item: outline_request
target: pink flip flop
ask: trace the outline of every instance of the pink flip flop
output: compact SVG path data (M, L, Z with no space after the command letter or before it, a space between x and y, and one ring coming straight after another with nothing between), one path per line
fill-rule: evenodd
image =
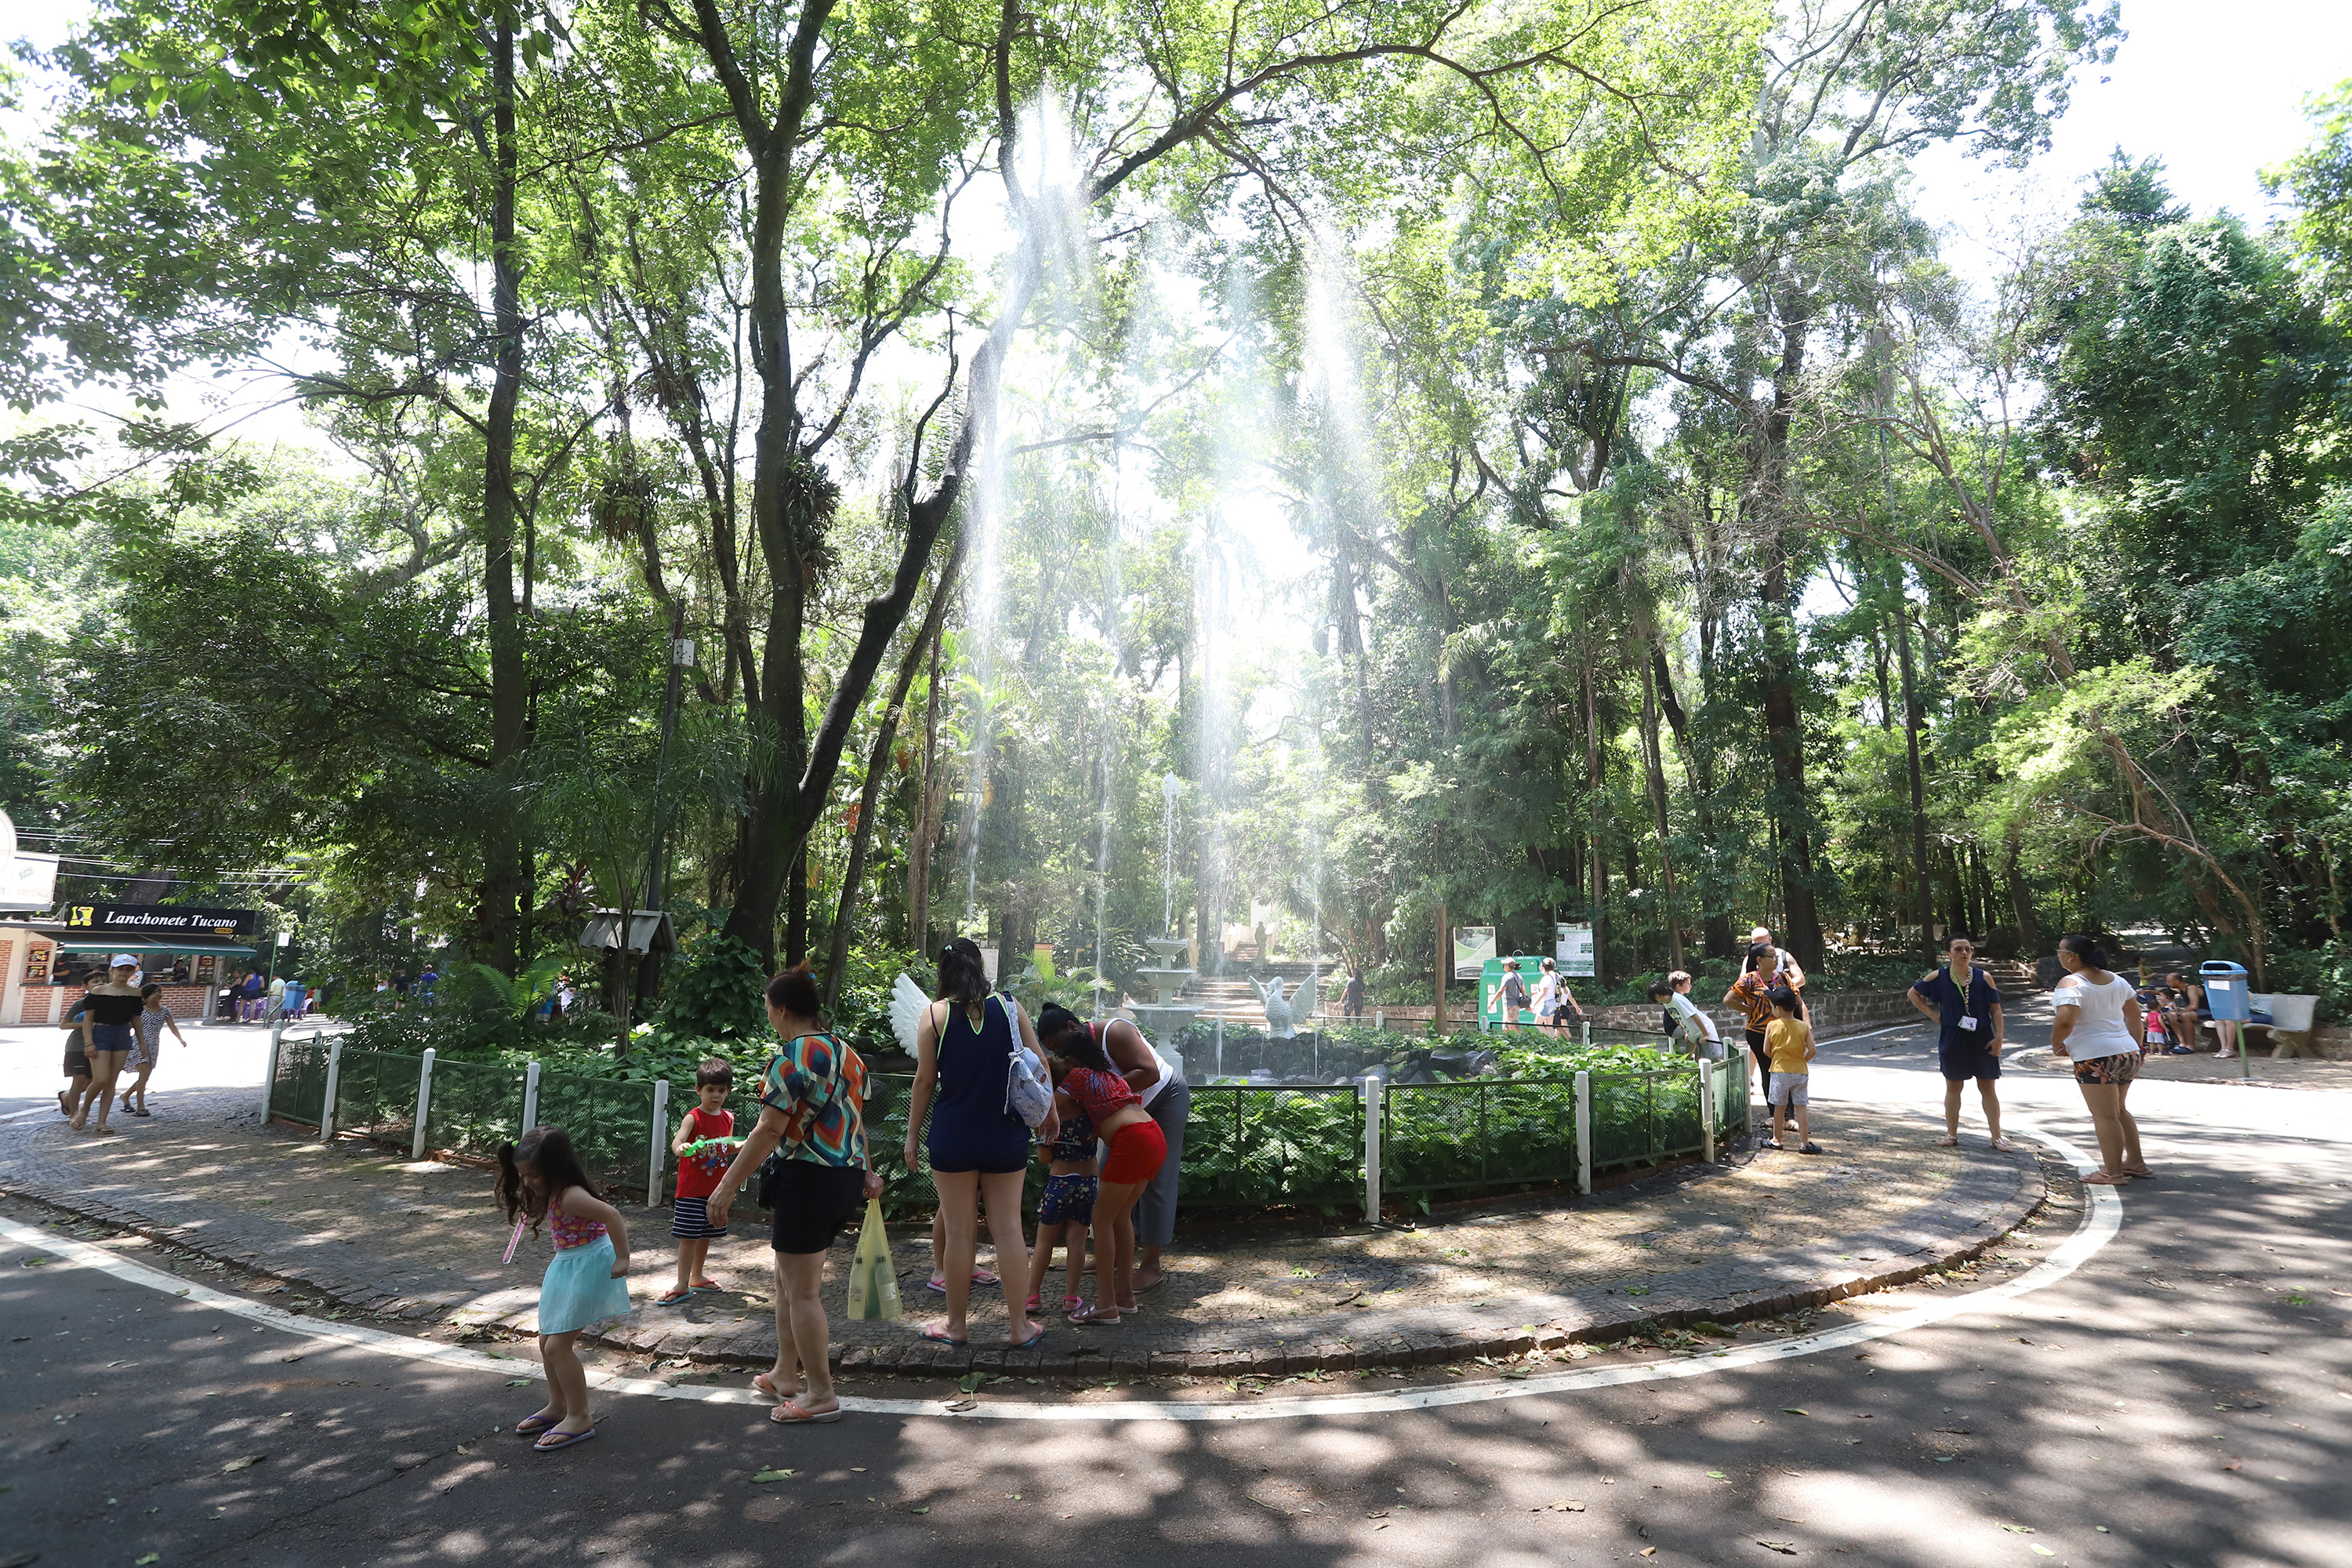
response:
M843 1414L839 1407L821 1412L810 1412L802 1407L793 1400L786 1400L769 1412L769 1419L778 1424L826 1424L837 1422Z

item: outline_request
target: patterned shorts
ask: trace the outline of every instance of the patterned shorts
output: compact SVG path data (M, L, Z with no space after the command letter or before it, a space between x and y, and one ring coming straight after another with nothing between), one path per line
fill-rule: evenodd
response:
M2072 1069L2076 1081L2083 1084L2127 1085L2137 1078L2143 1058L2142 1052L2135 1049L2074 1062Z
M707 1213L707 1197L675 1196L674 1201L672 1237L681 1239L701 1239L722 1237L728 1234L725 1227L713 1227L709 1225Z
M1082 1226L1090 1226L1092 1210L1098 1192L1098 1178L1092 1175L1066 1173L1049 1175L1038 1207L1038 1220L1041 1225L1073 1223Z

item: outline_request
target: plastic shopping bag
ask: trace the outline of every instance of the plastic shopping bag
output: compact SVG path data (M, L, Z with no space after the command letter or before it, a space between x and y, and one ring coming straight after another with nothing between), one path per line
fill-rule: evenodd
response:
M852 1321L891 1321L899 1318L902 1310L895 1269L878 1199L870 1199L852 1263L846 1289L846 1318Z

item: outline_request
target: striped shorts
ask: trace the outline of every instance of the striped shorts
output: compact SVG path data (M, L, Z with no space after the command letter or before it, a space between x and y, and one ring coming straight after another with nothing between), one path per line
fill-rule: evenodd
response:
M674 1201L672 1235L677 1239L701 1239L722 1237L729 1233L724 1226L713 1228L709 1222L707 1211L707 1197L675 1196Z

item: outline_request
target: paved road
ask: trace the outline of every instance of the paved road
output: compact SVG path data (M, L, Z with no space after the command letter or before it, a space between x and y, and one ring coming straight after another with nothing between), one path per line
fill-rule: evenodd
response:
M574 1453L540 1458L497 1430L536 1406L533 1386L308 1341L81 1267L24 1267L24 1247L0 1247L0 1565L35 1551L43 1563L228 1563L326 1564L543 1562L737 1565L769 1560L980 1565L1107 1555L1146 1563L1767 1563L1803 1559L1910 1564L2352 1564L2352 1352L2346 1309L2352 1306L2352 1152L2336 1095L2158 1083L2134 1094L2161 1180L2127 1190L2122 1232L2076 1272L2000 1311L1964 1315L1861 1347L1702 1376L1419 1410L1235 1423L961 1422L954 1416L856 1417L826 1429L775 1430L750 1408L605 1396L603 1436ZM1833 1048L1818 1077L1822 1092L1918 1107L1939 1094L1913 1034ZM2049 1130L2087 1144L2079 1100L2065 1079L2017 1078L2011 1093Z

